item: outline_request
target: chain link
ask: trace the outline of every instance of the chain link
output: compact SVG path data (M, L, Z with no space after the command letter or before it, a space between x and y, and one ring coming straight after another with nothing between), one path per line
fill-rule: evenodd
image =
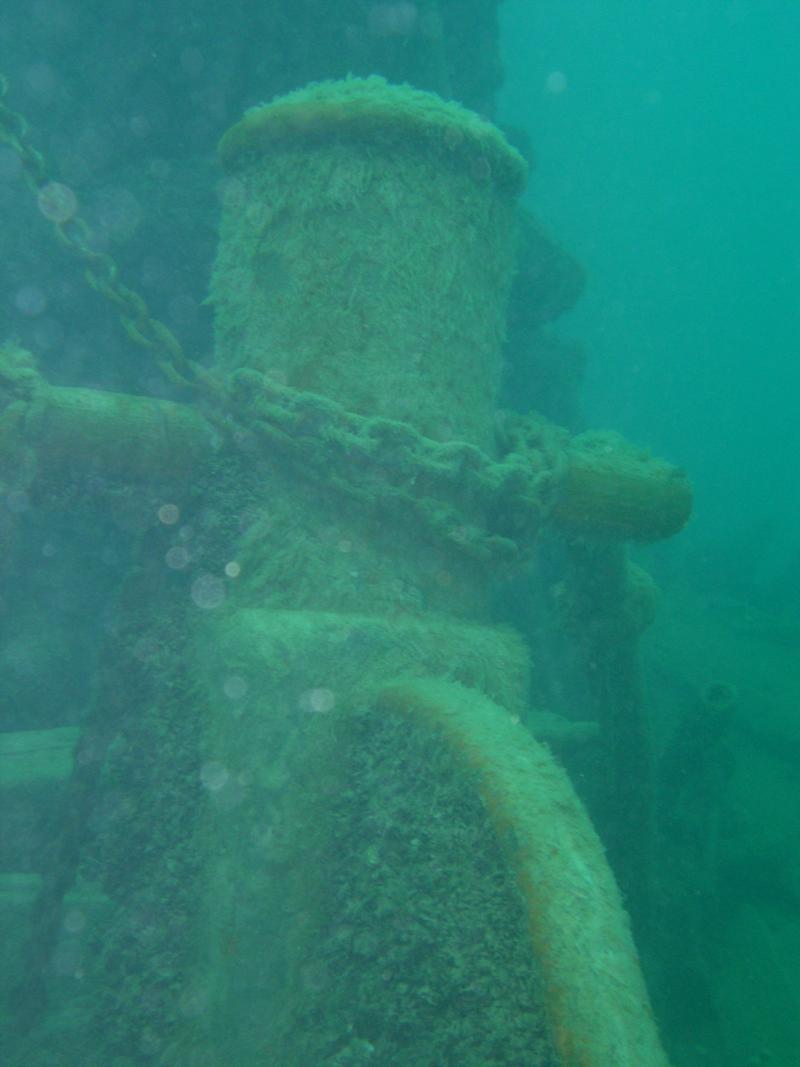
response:
M255 370L241 369L227 381L227 406L239 427L246 427L250 434L296 463L304 476L323 482L325 486L369 506L389 506L402 515L415 517L436 540L443 541L477 559L514 560L527 557L552 509L565 472L568 433L538 417L506 414L497 434L502 458L494 459L469 441L440 442L424 436L409 424L382 417L358 415L329 398L282 385Z
M92 247L92 232L82 217L74 213L65 221L52 220L57 238L84 261L87 284L117 307L125 333L136 345L148 349L161 372L173 384L198 390L204 415L235 443L258 438L297 462L305 477L321 478L327 486L368 506L390 505L422 522L432 535L478 559L519 558L530 549L550 511L564 471L566 434L542 420L529 416L509 416L498 434L502 457L497 461L469 442L438 442L425 437L408 424L384 418L359 416L326 397L282 386L255 370L240 370L224 381L188 358L168 326L152 317L143 298L120 281L118 265L110 255ZM43 156L29 143L26 119L6 106L7 80L0 74L0 141L10 145L21 161L24 179L38 198L51 182Z
M110 255L93 247L93 234L85 219L76 213L66 219L50 218L56 236L63 245L80 258L84 265L84 273L89 286L116 306L122 326L127 336L135 345L148 350L161 373L174 385L185 388L202 387L207 394L214 385L206 371L197 363L188 358L175 334L162 322L152 316L143 297L120 281L118 265ZM0 73L0 141L8 145L20 159L23 179L37 199L53 184L43 155L30 143L28 123L22 115L9 108L5 101L9 86L7 78Z

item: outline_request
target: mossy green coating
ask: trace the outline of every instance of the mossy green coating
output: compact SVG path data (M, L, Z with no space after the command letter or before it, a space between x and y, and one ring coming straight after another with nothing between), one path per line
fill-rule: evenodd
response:
M670 1067L657 1032L626 913L601 843L566 774L543 745L539 744L505 708L499 707L478 690L438 678L414 679L391 683L377 698L376 707L386 714L404 713L440 734L462 771L473 774L473 786L482 798L526 903L530 951L540 966L546 1011L560 1067Z
M298 968L284 998L280 1045L286 1067L413 1064L417 1067L521 1067L562 1067L552 1043L539 967L527 940L525 906L492 821L472 778L440 734L410 717L367 707L341 716L335 734L319 729L307 739L303 761L295 769L293 798L306 846L314 847L321 861L308 871L297 896L308 908L308 918L289 958Z
M512 1058L527 1041L541 1041L541 1013L537 1017L535 963L524 947L524 910L496 849L490 857L472 846L492 836L470 781L452 773L447 752L423 733L412 739L400 724L384 729L383 715L369 715L371 693L393 675L431 674L457 678L524 714L528 665L525 647L513 633L494 627L469 626L434 617L393 619L333 612L237 610L219 615L199 634L195 654L200 684L213 698L196 722L202 775L208 783L201 865L194 887L201 911L193 927L197 954L186 998L203 1007L174 1035L179 1048L214 1050L213 1063L261 1064L265 1048L280 1067L344 1064L336 1055L363 1040L379 1049L385 1062L437 1066L448 1040L464 1042L469 1032L484 1042L462 1063L506 1065L541 1061ZM395 860L378 867L365 833L379 808L386 824L379 837L393 840ZM452 918L442 947L427 935L433 911ZM443 994L456 990L479 1016L459 1033L461 1010ZM391 905L395 916L377 945L382 907ZM481 1059L481 1055L513 1034L508 1053ZM396 868L400 855L426 856L424 865ZM482 932L487 900L496 914L494 929ZM348 1011L357 1011L359 1032L347 1033ZM423 747L437 758L426 768L420 761ZM355 924L355 935L340 938L337 929ZM416 973L412 965L420 952L425 957ZM467 844L453 848L454 832Z
M219 156L226 169L234 171L253 158L270 153L280 144L318 144L327 140L362 142L378 149L413 144L451 164L469 167L488 164L492 182L515 196L522 191L527 174L527 163L496 126L461 105L407 85L392 85L379 76L314 83L247 111L243 119L228 131L220 141Z
M223 157L232 175L225 184L221 242L212 284L218 359L225 371L250 366L294 387L324 394L355 412L404 420L434 439L464 439L492 450L506 308L514 264L515 194L524 165L498 132L475 115L426 93L369 79L322 84L251 113L223 141ZM505 166L518 175L510 183Z

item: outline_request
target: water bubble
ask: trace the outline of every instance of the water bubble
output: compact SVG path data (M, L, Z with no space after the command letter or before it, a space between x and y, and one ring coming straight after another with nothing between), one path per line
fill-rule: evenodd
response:
M247 695L249 688L249 684L243 676L239 675L231 675L224 680L222 688L225 695L228 699L236 701L243 699Z
M444 24L442 16L439 10L435 8L429 8L425 13L420 15L419 24L418 28L420 36L430 41L441 41L444 36Z
M567 88L568 83L566 77L562 71L553 71L545 78L545 91L554 95L562 94Z
M6 506L9 511L16 514L20 514L28 510L29 506L29 498L27 493L23 490L13 490L6 496Z
M220 577L210 574L203 574L194 580L191 587L191 598L196 605L205 610L211 610L217 608L224 602L226 594L224 582Z
M196 322L198 318L198 305L196 300L192 296L185 294L181 294L170 300L168 307L170 320L176 327L183 328L187 328L193 326Z
M132 134L136 137L141 138L147 137L151 131L151 124L147 117L142 115L136 115L131 118L129 122L129 126Z
M157 514L160 521L166 525L174 525L179 521L180 513L178 506L174 504L167 503L161 505L158 509Z
M33 330L37 350L53 349L62 345L65 337L65 330L61 323L54 318L46 317L38 320L35 324Z
M139 1047L142 1053L149 1058L155 1056L161 1049L163 1045L163 1041L159 1036L150 1029L143 1030L139 1039Z
M187 567L191 560L190 554L187 549L181 546L173 546L165 553L165 561L168 567L175 570L181 570Z
M225 765L218 761L208 761L201 766L200 777L203 786L211 792L217 792L224 788L230 779L230 775Z
M47 306L47 298L44 292L40 288L30 285L28 286L22 286L15 295L14 301L17 308L22 314L31 317L35 317L43 313Z
M304 711L316 714L326 714L333 710L336 701L335 695L331 689L323 687L315 687L303 693L300 698L300 706Z
M61 182L51 181L40 187L37 193L37 205L43 216L56 223L62 224L67 222L74 217L78 209L78 199L74 191L67 185Z
M194 988L183 992L179 999L179 1010L184 1017L191 1018L197 1018L207 1011L209 1003L209 995L207 991L202 989Z
M147 287L166 291L173 285L169 266L163 258L152 256L142 258L140 265L140 278L141 284Z
M63 926L66 932L74 934L80 932L87 926L87 918L84 912L77 909L72 909L64 916Z
M134 658L141 662L146 662L155 657L158 653L160 648L158 640L152 635L141 637L134 645L132 651Z
M75 938L65 938L57 944L48 965L48 969L56 976L80 976L80 959L81 953L79 940Z
M228 578L237 578L241 572L241 567L237 560L227 562L224 568L224 572Z
M111 238L118 241L126 241L135 233L141 221L143 213L139 201L129 190L123 187L104 189L97 198L96 211L98 222L103 231Z
M234 443L238 449L254 453L258 447L258 439L253 431L245 429L239 429L234 432L233 439Z
M269 381L279 386L287 386L289 382L289 377L287 372L285 369L278 367L269 367L264 370L265 377L269 379Z
M244 184L239 178L223 178L217 185L217 195L219 199L231 207L238 208L247 203L248 195Z
M37 62L28 67L25 73L25 80L29 88L34 94L42 99L47 99L55 94L57 87L57 77L52 67L44 62Z
M158 181L166 181L171 177L172 171L172 165L169 161L162 159L155 159L150 162L149 169L151 176Z
M417 5L409 0L399 0L399 2L386 2L373 4L368 13L368 29L371 34L381 37L408 37L413 33L417 23L418 15Z
M56 33L60 37L74 23L75 17L72 6L58 0L36 0L30 6L29 10L35 20L52 35Z

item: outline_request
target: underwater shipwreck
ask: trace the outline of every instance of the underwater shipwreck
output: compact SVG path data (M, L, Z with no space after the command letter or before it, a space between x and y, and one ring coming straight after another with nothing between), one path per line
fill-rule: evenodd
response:
M548 329L581 295L581 269L520 203L530 164L505 133L429 75L436 63L403 72L385 63L389 76L318 77L247 110L218 143L221 219L209 298L214 320L214 353L197 360L126 282L110 254L96 248L67 187L51 179L4 84L0 128L44 214L163 382L152 394L50 380L33 348L12 337L0 346L0 453L7 504L2 531L9 553L27 515L114 517L130 535L130 555L103 619L83 717L5 730L0 745L5 820L0 895L5 960L0 977L0 1041L20 1067L257 1067L444 1067L667 1067L633 933L656 955L660 938L652 763L638 641L655 616L656 586L627 548L673 537L688 521L693 497L687 473L612 433L581 430L572 410L580 353ZM704 716L714 724L737 696L722 682L702 692ZM518 368L541 387L529 397Z
M7 4L0 19L0 141L0 541L0 1061L13 1067L674 1067L795 1067L800 1042L800 897L797 704L800 696L793 576L772 599L750 599L747 570L764 558L764 528L739 553L716 541L693 568L681 532L693 507L689 475L616 432L588 428L579 406L584 347L568 333L586 273L542 221L528 131L501 124L496 98L503 80L496 0L166 3L154 13L122 0L77 3ZM591 210L610 210L612 194L599 189Z
M528 131L504 125L496 100L503 78L495 0L243 2L165 2L155 14L118 0L6 5L1 13L0 137L0 541L0 1062L16 1067L793 1067L800 1042L797 577L757 599L767 534L732 515L735 546L703 545L708 473L686 452L703 506L687 538L677 538L693 507L688 473L609 429L589 429L579 402L586 348L569 334L587 277L577 259L548 230ZM574 205L568 174L557 174L562 205ZM604 189L588 206L618 218ZM550 159L546 128L533 136Z

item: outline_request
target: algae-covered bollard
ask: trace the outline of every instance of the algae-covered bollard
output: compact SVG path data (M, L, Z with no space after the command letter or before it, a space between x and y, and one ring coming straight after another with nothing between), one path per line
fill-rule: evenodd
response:
M461 438L491 448L507 299L513 267L514 199L523 186L527 165L496 128L470 111L425 92L373 78L315 84L252 110L221 139L220 154L227 173L220 247L213 281L218 359L226 370L250 366L294 387L327 395L356 412L408 421L427 436Z

